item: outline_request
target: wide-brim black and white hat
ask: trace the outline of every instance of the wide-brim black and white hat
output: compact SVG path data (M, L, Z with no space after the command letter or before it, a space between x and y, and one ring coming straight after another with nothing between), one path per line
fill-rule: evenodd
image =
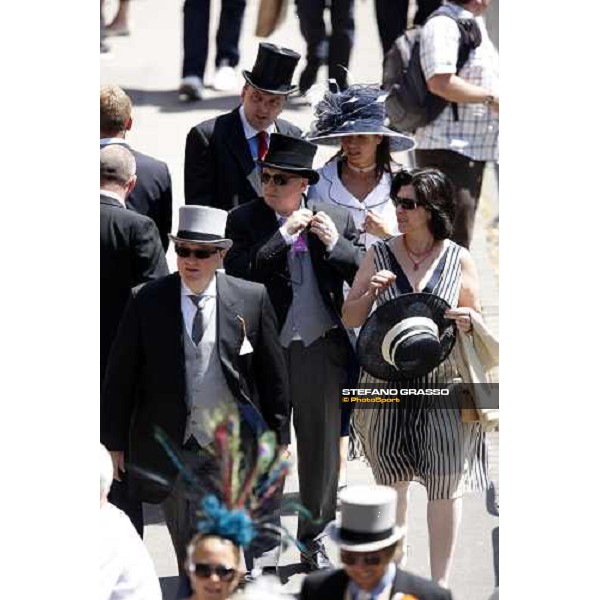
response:
M261 167L270 167L285 171L308 179L310 185L314 185L319 179L319 173L312 168L313 159L317 149L316 145L301 139L277 133L273 133L270 137L268 151L263 161L257 161L257 165Z
M385 102L388 92L379 89L376 85L351 85L344 92L335 93L327 90L315 107L316 120L312 123L309 131L306 135L306 139L321 145L339 145L342 137L356 135L380 135L388 137L391 151L396 152L412 150L416 145L415 139L407 135L393 130L385 126L386 113Z
M297 85L291 85L291 80L301 55L291 49L285 48L269 43L260 43L256 60L252 71L242 70L243 77L251 85L261 91L277 95L288 95L297 89Z
M325 531L338 546L342 550L358 552L373 552L388 547L402 539L406 533L405 528L401 528L396 525L397 491L390 487L379 485L359 485L357 486L348 486L339 493L340 509L340 515L337 521L328 525Z
M232 240L225 237L225 230L228 213L223 210L205 206L184 206L179 208L179 227L176 235L169 234L170 239L174 242L188 242L196 244L217 246L226 249L231 247L233 243Z
M391 381L411 379L426 375L447 358L453 347L456 340L456 325L454 321L445 317L445 311L451 308L445 300L434 294L422 293L411 293L401 295L377 308L369 317L361 329L357 344L357 352L360 365L370 374L376 378Z

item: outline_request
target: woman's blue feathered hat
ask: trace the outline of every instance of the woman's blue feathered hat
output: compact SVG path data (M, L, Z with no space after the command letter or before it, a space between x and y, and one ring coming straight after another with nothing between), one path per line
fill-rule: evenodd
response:
M252 461L243 460L243 444L240 434L240 417L235 413L224 414L217 410L209 419L214 431L214 439L212 445L215 461L219 466L218 473L208 481L202 479L182 457L179 451L162 430L155 428L154 436L179 471L188 496L196 505L196 531L202 535L213 535L230 540L238 547L247 548L258 533L264 536L281 537L283 543L291 542L303 548L283 526L277 527L270 522L269 514L274 496L283 483L291 462L283 450L279 449L274 432L265 430L257 439L256 457ZM299 504L291 503L285 507L294 510L311 520L311 514ZM157 482L161 478L155 474L143 473Z
M316 120L311 124L311 128L306 136L307 140L320 144L329 145L338 145L341 137L352 135L382 135L389 138L391 151L407 151L413 149L416 145L413 138L386 127L384 123L386 118L385 103L387 92L382 90L376 85L364 85L359 84L349 86L345 91L336 93L327 90L321 100L316 103L315 110Z

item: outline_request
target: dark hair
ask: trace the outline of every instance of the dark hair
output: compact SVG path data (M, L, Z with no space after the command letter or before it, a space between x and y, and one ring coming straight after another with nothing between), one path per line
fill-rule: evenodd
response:
M452 235L455 210L455 201L454 188L450 179L439 169L431 168L423 168L411 170L403 168L393 176L390 192L390 197L395 200L401 187L412 185L415 190L417 202L431 213L430 230L435 240L447 239Z
M388 136L382 136L382 141L376 146L376 166L375 171L378 181L382 176L384 172L392 174L391 164L392 160L390 148L390 141ZM343 149L340 149L328 162L334 161L339 158L343 157ZM371 135L377 135L376 133Z

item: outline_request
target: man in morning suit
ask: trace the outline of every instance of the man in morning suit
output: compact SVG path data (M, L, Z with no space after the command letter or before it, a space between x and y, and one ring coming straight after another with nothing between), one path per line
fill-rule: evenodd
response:
M181 576L185 571L186 546L194 533L196 505L188 499L182 482L164 450L154 438L155 426L160 427L185 457L205 457L204 467L211 460L208 448L213 440L210 418L217 410L231 410L240 413L242 438L248 443L266 428L274 431L281 446L289 444L289 391L283 354L278 340L275 315L264 286L231 277L220 271L223 259L232 243L224 235L227 212L209 207L180 207L179 231L172 239L175 244L178 272L145 285L134 295L127 308L111 353L102 394L101 417L101 439L113 457L116 474L124 470L124 451L129 450L128 464L139 468L129 473L137 495L143 502L162 503L168 528L176 551ZM247 563L268 553L276 561L280 542L271 538L250 556L246 555ZM167 480L166 485L138 476L140 468ZM207 478L200 464L198 476Z
M398 552L398 544L407 532L396 525L397 493L393 488L379 485L350 486L340 492L340 521L329 525L327 533L340 549L340 557L343 568L309 575L303 580L299 600L394 600L399 597L405 600L452 600L451 593L434 582L407 572L395 564Z
M169 271L156 226L151 219L126 209L126 198L136 184L134 156L123 146L113 145L100 150L100 348L100 382L103 379L111 346L131 292L131 288L142 283L167 275ZM141 503L130 498L126 481L116 482L111 490L110 501L127 513L139 534L143 533L143 519Z
M300 55L292 50L261 42L252 72L242 71L246 81L241 94L241 105L227 114L202 122L189 131L186 141L184 175L185 204L208 205L227 210L261 195L261 187L256 162L266 154L271 134L277 132L300 138L300 129L278 117L285 105L287 96L297 88L290 83Z
M140 214L150 217L156 223L164 250L167 251L172 223L172 186L170 173L167 165L163 162L130 148L129 144L125 139L126 133L131 130L133 122L131 115L132 105L130 98L122 89L115 85L102 86L100 93L100 147L115 144L123 145L131 150L136 161L137 169L137 182L127 199L127 207Z
M224 262L229 274L265 284L278 318L279 337L288 365L294 426L297 436L300 501L313 515L314 520L299 519L297 538L307 547L301 556L302 562L312 570L331 566L319 536L327 522L335 517L339 459L339 439L341 426L339 389L345 382L353 349L340 318L344 282L351 284L364 253L352 218L347 209L315 201L306 201L305 192L309 184L314 184L320 176L311 168L316 146L310 142L274 133L265 160L260 162L263 196L230 211L225 234L233 240L233 245Z

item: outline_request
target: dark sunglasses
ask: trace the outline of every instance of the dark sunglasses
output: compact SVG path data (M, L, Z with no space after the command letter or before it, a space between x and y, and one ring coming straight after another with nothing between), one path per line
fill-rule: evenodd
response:
M353 566L362 562L366 566L376 566L381 564L385 560L386 556L382 553L376 554L363 554L351 552L346 552L342 551L340 555L342 563L349 566Z
M393 203L396 208L400 206L405 210L413 210L419 205L417 201L410 199L394 197L391 197Z
M209 249L192 249L185 247L180 246L176 246L175 251L178 256L183 258L187 258L193 256L198 259L206 259L213 255L218 253L220 249L207 250Z
M290 176L286 177L279 174L271 175L272 174L262 172L260 176L261 183L266 185L272 180L273 184L277 186L284 186L288 184L292 180L298 178L294 176Z
M232 581L236 572L234 568L229 568L222 565L213 565L205 563L196 563L193 566L193 571L198 578L209 578L215 573L219 579L226 582Z

